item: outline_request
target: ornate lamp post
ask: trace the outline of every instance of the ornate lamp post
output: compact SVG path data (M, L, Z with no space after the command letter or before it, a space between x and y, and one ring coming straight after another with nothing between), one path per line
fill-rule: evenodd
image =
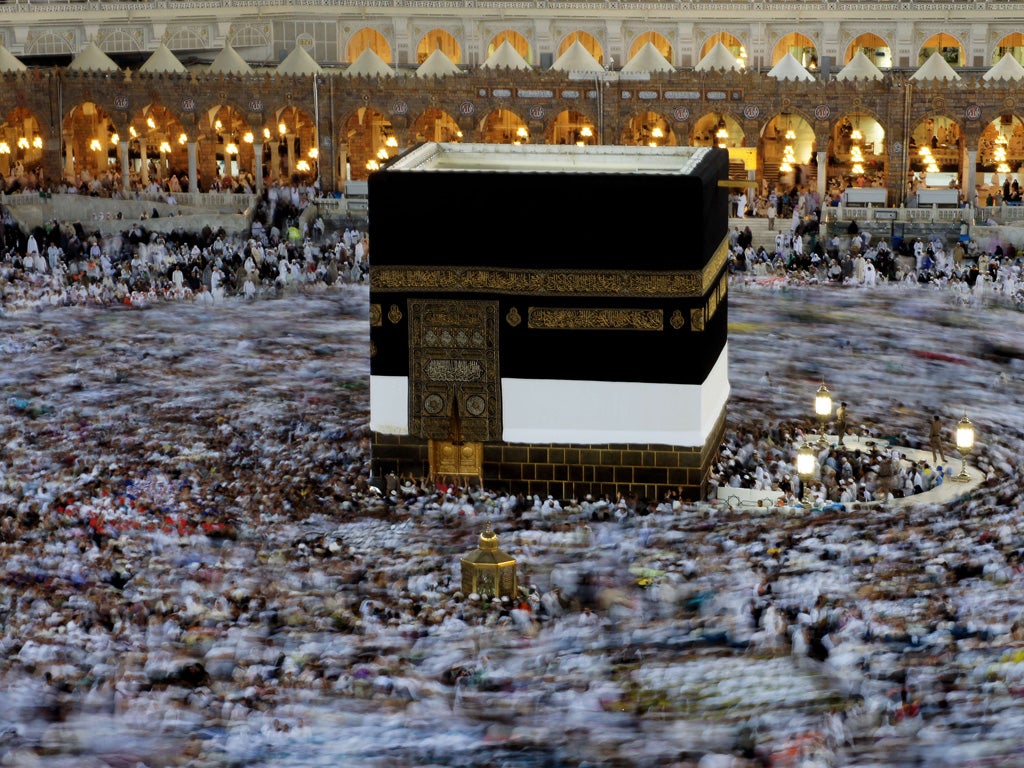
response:
M831 416L832 410L832 397L823 380L821 386L817 389L815 397L815 412L821 424L821 432L818 442L823 445L827 445L828 443L825 437L825 431L827 423Z
M806 442L798 450L796 462L797 472L801 480L803 491L801 503L809 509L813 505L810 487L810 483L814 479L816 472L816 454L812 445Z
M954 482L967 482L971 479L966 469L967 465L966 461L967 457L973 449L975 438L975 431L974 426L965 413L961 420L957 423L956 432L956 447L962 458L962 466L959 474L951 478Z

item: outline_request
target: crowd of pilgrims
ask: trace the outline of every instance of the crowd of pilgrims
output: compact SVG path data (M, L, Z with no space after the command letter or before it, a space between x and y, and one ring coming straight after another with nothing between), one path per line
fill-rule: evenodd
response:
M310 704L327 698L372 701L384 711L431 711L431 723L504 706L562 723L576 712L587 718L641 716L668 700L679 654L710 645L741 655L791 654L796 664L817 661L853 704L811 718L787 714L797 726L761 721L761 731L711 739L703 749L749 758L743 765L795 764L811 750L828 765L857 738L885 739L907 723L941 746L976 683L968 666L981 651L1024 642L1017 607L981 575L1005 585L1021 580L1016 520L970 504L953 523L931 510L887 511L851 519L826 506L808 519L762 517L670 493L659 501L623 496L563 500L499 493L391 475L370 483L368 442L351 438L332 455L315 423L232 429L223 414L199 413L175 427L201 429L223 460L204 477L166 472L162 453L174 435L118 434L108 427L41 411L6 423L0 543L5 568L0 583L0 683L9 699L0 749L13 760L70 749L68 722L102 711L122 728L189 723L189 735L174 765L219 766L224 742L202 730L215 727L253 745L284 744L310 734ZM27 267L26 237L6 247L3 279L10 309L31 307L12 298L23 285L42 293L98 284L157 297L182 298L173 271L189 274L181 289L207 291L203 272L224 271L224 292L239 290L238 270L257 270L266 289L283 276L259 262L288 260L316 273L325 259L357 266L361 233L347 229L332 249L304 250L324 237L283 237L287 223L264 210L250 239L231 241L212 233L153 241L135 224L124 235L102 239L62 224L34 234L41 251ZM728 431L711 486L750 483L800 494L793 447L805 434L801 426L780 423L759 429L741 427ZM522 589L516 598L491 602L458 591L451 565L488 519L520 561ZM873 496L884 454L827 447L818 455L826 476L814 492L820 499ZM784 673L743 690L744 701L772 696L771 714L790 706L780 691L794 675ZM892 661L895 647L965 669L957 680L942 679L926 662L910 670ZM34 452L59 439L49 471L25 481L17 451ZM889 491L925 489L942 476L925 463L895 480ZM597 632L620 632L624 651L568 653ZM707 691L711 666L738 678L744 673L723 656L701 664L700 690ZM608 676L608 662L637 674L628 684ZM629 567L646 556L653 575L633 578ZM547 745L565 743L567 730L542 731ZM570 556L578 579L549 568ZM440 665L440 648L474 648ZM835 565L851 578L830 579L822 568ZM86 242L100 250L92 266L83 256ZM645 662L665 681L645 684ZM993 708L1011 697L1003 691L989 700ZM51 245L64 252L51 264Z
M279 296L287 292L321 290L338 284L366 281L369 267L369 244L367 235L354 226L328 234L322 217L303 214L309 203L308 190L274 184L260 197L247 238L206 227L198 233L179 229L166 234L146 231L146 219L119 227L119 218L96 224L52 220L30 232L22 232L7 208L0 209L0 298L7 309L23 306L120 305L144 306L157 301L181 300L214 303L232 295L250 299Z
M841 509L858 502L886 502L930 491L947 480L952 471L950 465L936 460L908 458L904 448L921 449L920 441L908 434L881 436L865 425L861 437L841 443L832 440L822 441L804 425L775 424L728 432L720 448L719 457L711 472L709 498L716 498L719 488L739 488L773 492L777 506L797 507L804 501L804 490L796 466L796 453L799 446L807 442L815 448L819 477L812 482L809 489L812 503L816 506L828 506Z
M773 281L779 284L827 283L868 287L884 282L925 284L954 289L966 303L987 296L1018 306L1024 305L1024 283L1020 280L1024 258L1011 243L983 244L968 236L966 225L955 243L948 243L943 237L898 239L876 238L852 220L843 232L823 233L819 222L820 208L806 215L799 202L790 226L774 231L774 243L754 245L751 227L733 226L729 239L731 273L743 278Z

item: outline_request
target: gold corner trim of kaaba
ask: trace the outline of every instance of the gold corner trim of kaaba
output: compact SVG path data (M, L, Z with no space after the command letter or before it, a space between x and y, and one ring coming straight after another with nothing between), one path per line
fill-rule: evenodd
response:
M729 241L725 237L706 265L701 270L657 271L522 269L495 267L473 267L378 265L373 272L371 290L386 292L482 293L539 296L544 295L587 297L702 297L712 287L727 263Z
M641 310L614 308L581 308L529 307L528 312L528 325L529 329L582 330L611 330L662 331L664 327L664 318L662 310L653 309Z

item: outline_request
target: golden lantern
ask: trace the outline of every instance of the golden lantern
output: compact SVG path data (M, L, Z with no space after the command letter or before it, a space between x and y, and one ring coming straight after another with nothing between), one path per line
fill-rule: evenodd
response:
M515 559L501 550L498 545L498 538L488 523L485 529L479 536L479 548L461 559L462 581L462 593L467 596L473 593L488 597L515 597L518 589Z

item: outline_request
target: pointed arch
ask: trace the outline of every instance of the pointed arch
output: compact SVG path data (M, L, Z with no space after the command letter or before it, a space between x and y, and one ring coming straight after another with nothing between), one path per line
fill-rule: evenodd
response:
M891 68L893 64L891 47L885 39L875 33L865 33L855 37L847 47L843 63L848 64L858 52L863 52L868 59L881 69Z
M741 40L737 37L730 33L722 31L715 33L706 39L701 48L698 62L702 59L714 48L717 43L721 42L726 49L740 62L742 67L746 68L747 64L747 51Z
M803 66L810 71L815 71L818 66L818 55L816 45L813 40L806 35L798 32L791 32L779 40L775 45L772 56L772 67L789 53Z
M563 37L558 46L554 58L556 60L571 47L574 42L578 41L602 66L606 65L603 47L597 39L590 33L582 30L576 30Z
M514 30L508 29L500 32L493 37L487 47L485 59L490 57L501 45L502 43L507 41L517 53L518 53L528 62L533 62L533 52L532 47L526 37L520 33Z
M945 32L941 32L931 36L924 42L919 50L917 66L923 65L935 52L939 52L945 61L954 67L964 66L966 58L965 49L961 41L954 35Z
M478 125L480 140L485 143L518 144L530 143L530 135L528 125L522 117L512 110L498 108L485 115L480 121Z
M413 121L410 131L409 143L428 142L461 142L464 138L463 133L457 122L449 113L437 108L429 108Z
M674 51L672 45L666 37L658 32L649 31L643 33L635 38L630 47L627 54L625 63L631 60L647 43L651 43L666 59L670 63L674 63Z
M364 27L352 34L346 45L343 63L353 63L368 48L375 53L386 63L391 65L393 61L392 48L386 37L379 31L370 27Z
M591 117L577 110L564 110L555 116L545 129L544 144L569 145L588 146L597 144L599 140L595 123Z
M440 28L436 28L423 35L418 43L416 51L416 64L422 64L435 50L439 50L457 65L462 63L461 47L455 37L449 32Z

